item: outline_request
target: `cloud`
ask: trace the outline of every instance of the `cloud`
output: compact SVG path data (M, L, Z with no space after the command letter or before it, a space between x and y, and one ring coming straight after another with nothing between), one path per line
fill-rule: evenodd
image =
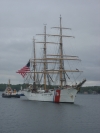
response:
M35 35L44 32L44 24L47 24L47 33L59 33L58 30L51 30L50 28L53 26L59 26L59 19L60 13L62 16L62 21L63 27L69 27L73 29L70 31L63 31L64 34L75 36L75 39L67 39L62 42L66 45L64 50L65 54L74 55L78 55L82 60L81 66L84 70L84 74L88 81L87 82L88 85L100 85L99 80L100 82L100 61L99 56L100 50L100 37L99 39L100 31L100 21L99 17L100 11L100 7L99 0L93 1L95 0L88 1L72 0L74 1L66 0L61 0L63 1L57 0L53 1L53 0L49 1L45 0L39 0L35 1L31 0L27 1L28 0L19 0L15 1L11 0L10 1L6 0L5 1L1 1L0 8L0 83L5 83L7 82L9 77L11 78L12 84L23 83L23 80L20 75L16 74L16 71L25 65L29 59L32 55L33 35L36 39L36 41L43 40L43 38ZM51 40L54 41L59 41L55 38ZM49 45L49 49L53 49L52 51L54 50L51 45L50 47ZM41 47L40 44L37 44L36 47ZM36 52L39 56L40 52L40 51ZM50 38L49 36L48 40L50 40Z

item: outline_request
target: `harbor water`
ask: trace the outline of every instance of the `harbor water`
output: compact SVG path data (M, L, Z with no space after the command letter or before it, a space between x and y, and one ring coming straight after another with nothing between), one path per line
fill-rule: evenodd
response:
M91 95L77 94L74 104L60 103L38 102L36 101L31 101L27 100L24 96L20 98L2 98L2 94L0 91L0 133L100 133L100 95Z

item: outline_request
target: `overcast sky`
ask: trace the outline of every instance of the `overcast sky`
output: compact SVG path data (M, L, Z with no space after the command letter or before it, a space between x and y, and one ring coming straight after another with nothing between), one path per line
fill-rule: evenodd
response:
M43 27L46 23L48 32L50 28L54 26L59 26L59 19L61 13L63 27L67 27L72 28L71 34L76 37L73 41L73 44L71 44L74 48L78 56L81 58L82 62L82 67L84 72L84 76L87 80L88 81L84 84L87 86L96 86L100 85L100 0L83 0L85 1L79 0L0 0L0 83L7 83L9 78L11 79L11 83L14 84L22 84L23 82L23 78L18 74L15 72L24 66L32 55L32 39L36 34L43 33Z

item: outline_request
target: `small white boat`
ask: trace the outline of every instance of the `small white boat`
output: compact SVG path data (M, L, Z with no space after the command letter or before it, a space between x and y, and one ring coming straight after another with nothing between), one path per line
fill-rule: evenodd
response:
M18 92L18 95L23 96L24 96L24 91L23 93L22 86L21 88Z

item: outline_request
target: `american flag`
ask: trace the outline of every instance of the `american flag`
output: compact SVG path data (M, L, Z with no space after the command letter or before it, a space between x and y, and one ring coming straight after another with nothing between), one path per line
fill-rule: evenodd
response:
M30 61L25 65L27 66L25 66L16 72L17 73L21 74L23 78L25 77L26 73L30 71Z

